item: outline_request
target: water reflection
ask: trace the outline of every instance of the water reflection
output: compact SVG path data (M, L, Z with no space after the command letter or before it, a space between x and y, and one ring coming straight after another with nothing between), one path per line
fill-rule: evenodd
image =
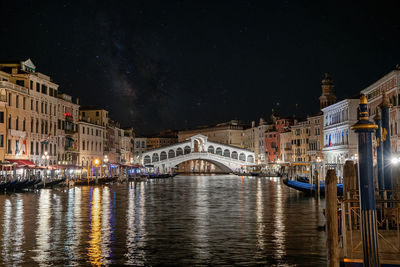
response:
M165 264L172 265L240 265L319 266L326 265L324 245L326 234L315 230L322 220L320 205L311 198L289 190L279 179L275 179L228 176L178 176L172 179L136 183L89 187L85 186L66 189L46 189L31 193L0 195L0 266L46 266L121 265L148 266Z
M50 242L51 230L50 220L52 215L51 191L50 189L45 189L40 191L40 195L39 199L38 208L37 206L38 211L36 219L37 220L36 229L36 257L34 257L34 260L41 265L49 265L51 248Z
M97 187L91 189L90 216L90 229L89 240L88 257L89 257L88 261L93 265L102 265L103 261L102 253L100 245L101 239L101 206L100 189Z
M275 210L274 225L273 240L275 244L274 246L275 248L275 255L278 260L282 260L284 257L286 253L285 244L285 223L283 215L284 212L283 207L283 203L282 186L281 184L277 184L275 188L276 190L275 199L274 204L275 202Z
M126 236L127 234L126 243L127 253L125 254L126 258L126 265L144 266L146 257L145 251L143 248L146 243L146 234L144 224L146 211L145 208L145 192L144 183L130 183L128 193L128 208L126 216L127 225L126 230Z
M256 211L257 231L257 246L259 250L263 251L265 247L264 234L264 227L265 229L264 220L264 209L263 196L263 192L261 183L261 179L257 179L256 196Z

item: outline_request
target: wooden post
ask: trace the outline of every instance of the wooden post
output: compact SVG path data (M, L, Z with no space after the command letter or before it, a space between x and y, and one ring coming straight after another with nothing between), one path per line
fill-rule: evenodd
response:
M314 170L315 186L315 193L319 198L320 193L319 178L319 174L317 169Z
M351 192L354 190L356 190L356 172L354 162L350 160L349 160L345 162L343 176L343 185L344 187L343 192L343 196L346 197L348 196L347 192Z
M325 184L326 204L326 222L327 238L328 260L328 266L337 267L339 266L339 259L338 236L338 230L337 207L337 180L336 175L334 170L330 169L327 173Z

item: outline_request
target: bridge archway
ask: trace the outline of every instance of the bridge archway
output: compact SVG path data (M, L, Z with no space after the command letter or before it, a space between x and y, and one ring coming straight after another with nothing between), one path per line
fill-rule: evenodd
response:
M221 170L222 172L227 173L231 173L232 171L233 170L224 164L220 162L214 160L206 159L202 159L202 160L213 164ZM176 167L180 164L187 162L189 162L192 160L183 159L179 161L178 161L175 166Z
M214 146L210 145L208 148L208 152L214 154L215 152Z
M168 151L168 158L170 159L175 157L175 151L171 149L171 150Z

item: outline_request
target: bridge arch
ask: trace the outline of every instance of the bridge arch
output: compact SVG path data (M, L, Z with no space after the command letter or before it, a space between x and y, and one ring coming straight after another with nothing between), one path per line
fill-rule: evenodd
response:
M234 150L231 154L231 158L236 159L238 159L238 153L235 151Z
M247 160L247 162L254 163L254 157L252 155L248 155Z
M167 153L164 151L163 150L160 154L160 160L164 160L167 159Z
M158 162L159 161L159 157L158 153L153 153L152 158L152 162Z
M216 150L216 154L219 155L223 156L222 155L222 148L220 147L219 146Z
M218 168L224 172L229 173L231 173L233 170L231 168L224 164L218 161L213 160L209 159L201 159L203 160L211 163L218 167ZM180 164L185 162L193 160L194 159L185 159L183 158L175 162L173 167L175 167Z
M230 151L227 149L225 149L223 153L223 156L228 157L230 157Z
M168 158L170 159L175 157L175 151L171 149L168 151Z
M239 156L239 160L242 161L246 161L246 157L244 153L240 153Z
M214 146L210 145L208 148L208 152L214 154L215 152Z
M185 146L184 149L184 153L185 155L191 153L191 149L190 146Z
M176 149L176 156L178 156L183 155L183 149L180 147Z

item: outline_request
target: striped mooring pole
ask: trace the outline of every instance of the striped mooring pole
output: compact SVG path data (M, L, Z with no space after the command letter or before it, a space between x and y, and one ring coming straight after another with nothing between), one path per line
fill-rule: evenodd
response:
M359 165L358 163L359 179L360 205L361 215L361 227L363 250L363 260L364 266L379 266L378 244L377 233L376 208L373 175L373 162L372 139L372 133L377 129L377 125L370 121L369 120L367 106L367 99L364 94L360 97L359 114L359 121L351 127L358 135L358 153Z
M374 119L377 126L377 128L375 132L376 140L377 160L377 172L378 186L380 193L380 194L383 199L383 190L385 189L384 182L384 178L383 157L383 153L382 132L382 124L380 115L378 110L377 108L376 113L376 114Z

